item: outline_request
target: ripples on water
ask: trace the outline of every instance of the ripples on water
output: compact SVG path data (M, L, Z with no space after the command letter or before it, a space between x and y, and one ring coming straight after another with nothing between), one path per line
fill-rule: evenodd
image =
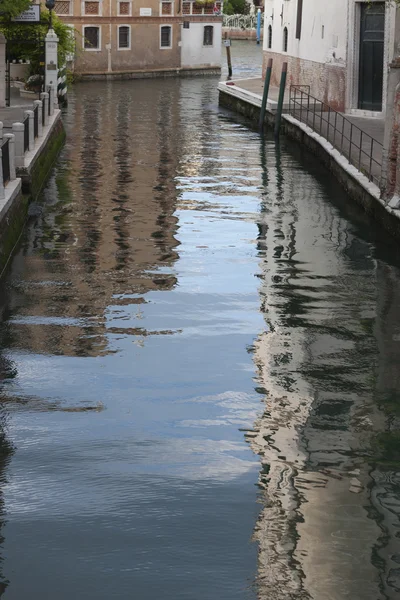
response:
M104 598L259 599L393 599L400 588L399 401L400 280L398 262L377 249L364 217L347 205L342 190L319 168L285 143L280 149L218 110L214 79L195 79L76 85L67 116L68 144L41 199L39 214L31 221L2 292L1 361L3 430L1 471L3 484L2 573L6 600L28 598Z

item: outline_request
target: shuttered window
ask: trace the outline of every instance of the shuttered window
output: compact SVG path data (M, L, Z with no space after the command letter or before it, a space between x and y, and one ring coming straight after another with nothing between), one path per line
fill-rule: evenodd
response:
M160 32L160 44L161 48L170 48L171 46L171 26L162 26Z
M130 27L128 26L120 26L118 32L118 48L121 49L129 49L130 45Z
M99 27L84 27L84 49L99 49L100 45L100 31Z
M214 27L212 26L205 26L204 28L203 45L206 46L212 46L213 44L213 33Z

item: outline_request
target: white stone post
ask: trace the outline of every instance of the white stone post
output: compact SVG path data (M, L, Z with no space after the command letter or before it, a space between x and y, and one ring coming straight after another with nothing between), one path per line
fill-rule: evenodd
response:
M0 108L4 108L6 105L6 40L4 34L0 33Z
M49 118L48 111L49 95L47 92L43 92L39 95L42 101L42 109L44 112L44 125L47 126L48 124Z
M38 109L38 137L42 137L43 133L42 116L42 101L40 100L35 100L34 103L35 108L37 105Z
M15 167L24 167L24 124L19 122L14 122L12 127L15 140Z
M17 179L16 178L15 154L15 138L14 134L9 133L4 135L4 138L9 140L9 161L10 181Z
M27 110L25 111L24 112L24 117L25 119L28 115L29 121L29 151L33 150L34 148L34 114L32 110Z
M0 200L6 199L5 198L5 191L3 182L3 178L2 159L2 149L0 145Z
M57 92L58 70L57 51L59 39L53 29L50 28L45 38L45 87L46 91L50 86L53 92L52 96L53 104L57 106Z
M48 88L49 98L49 112L50 116L53 116L54 112L54 106L55 108L54 99L54 89L51 87Z

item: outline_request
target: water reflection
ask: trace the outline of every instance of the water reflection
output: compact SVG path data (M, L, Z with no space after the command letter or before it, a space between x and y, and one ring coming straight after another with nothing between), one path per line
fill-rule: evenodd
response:
M396 440L399 431L397 415L398 370L391 367L399 358L395 334L400 324L395 289L400 273L397 267L389 267L373 258L374 249L334 207L326 203L326 187L323 180L311 182L310 175L278 148L262 144L260 154L263 188L263 203L268 209L268 226L260 222L258 246L261 259L261 302L267 328L255 344L254 360L257 366L259 391L264 394L264 414L256 423L256 433L248 435L253 448L261 457L262 467L259 479L265 506L258 521L255 536L260 546L258 587L260 598L332 599L357 598L395 598L399 590L398 550L399 510L399 471L388 468L383 447L388 439L388 422L393 423ZM383 462L378 467L376 447L380 442Z

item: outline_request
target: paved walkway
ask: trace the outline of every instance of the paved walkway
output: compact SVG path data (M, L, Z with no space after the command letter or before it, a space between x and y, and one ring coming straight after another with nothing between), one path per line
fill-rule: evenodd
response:
M40 95L38 94L29 98L22 98L19 94L19 89L11 87L11 106L4 108L0 108L0 121L2 122L5 129L12 127L12 123L23 120L24 116L24 111L33 108L33 104L34 100L39 99Z
M315 108L313 104L309 104L305 95L301 104L299 94L296 105L289 110L289 91L287 88L284 99L284 111L309 126L317 133L326 139L348 159L350 163L379 186L381 175L382 154L384 134L384 119L362 117L321 110L321 106ZM261 77L241 80L233 80L233 88L257 99L257 103L261 103L264 83ZM274 111L276 107L279 92L279 88L270 87L267 109Z

